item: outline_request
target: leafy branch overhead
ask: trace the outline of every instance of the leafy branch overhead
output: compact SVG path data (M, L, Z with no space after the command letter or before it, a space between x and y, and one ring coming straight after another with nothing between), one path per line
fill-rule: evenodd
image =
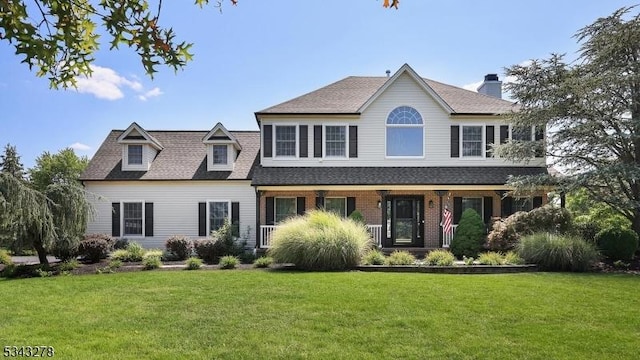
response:
M92 71L90 66L95 59L94 54L100 49L99 36L96 31L100 25L110 36L110 49L118 49L122 44L134 50L139 56L146 74L153 77L158 65L164 65L176 71L183 68L192 58L191 48L193 44L178 40L173 28L161 25L162 0L102 0L98 2L89 0L0 0L0 40L5 40L14 46L16 55L41 77L48 77L52 88L75 86L75 78L80 75L89 76ZM387 8L398 8L399 0L384 0L383 6ZM195 4L201 7L209 4L210 0L195 0ZM216 0L214 6L221 10L224 0ZM237 5L238 0L228 0L233 5Z

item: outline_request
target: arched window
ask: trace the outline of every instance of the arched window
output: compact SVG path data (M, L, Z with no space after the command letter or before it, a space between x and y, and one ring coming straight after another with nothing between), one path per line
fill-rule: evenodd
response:
M423 119L416 109L408 106L401 106L394 109L388 116L386 123L386 155L392 157L396 156L401 157L424 157L424 142Z

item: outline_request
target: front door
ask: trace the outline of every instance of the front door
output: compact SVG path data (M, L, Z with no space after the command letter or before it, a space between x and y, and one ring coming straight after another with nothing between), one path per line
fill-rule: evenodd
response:
M423 197L419 196L396 196L387 198L387 234L391 241L392 246L397 247L424 247L423 232L424 225L423 212Z

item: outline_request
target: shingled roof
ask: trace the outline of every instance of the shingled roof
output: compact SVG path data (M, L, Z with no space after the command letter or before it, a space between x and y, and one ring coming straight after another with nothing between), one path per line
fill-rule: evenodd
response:
M382 87L393 78L381 77L369 77L351 76L314 91L293 99L257 112L256 115L269 114L357 114L360 108ZM502 114L507 113L514 109L514 103L432 80L431 79L421 78L453 111L453 114Z
M259 161L258 156L260 144L260 136L258 131L231 131L242 147L237 159L233 171L207 171L206 152L206 146L201 140L209 131L146 131L163 145L163 149L157 154L148 171L122 171L122 145L117 143L118 138L124 130L112 130L94 156L80 179L84 181L115 180L244 180L251 179L254 162Z
M417 185L504 185L510 176L545 174L548 170L544 167L269 167L257 166L254 171L251 185L258 186L281 185Z

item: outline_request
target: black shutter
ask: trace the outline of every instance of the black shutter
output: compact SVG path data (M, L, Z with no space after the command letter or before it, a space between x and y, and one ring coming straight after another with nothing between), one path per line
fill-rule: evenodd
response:
M121 236L120 235L120 203L112 203L112 236L117 237Z
M347 197L347 210L346 215L348 216L356 210L356 198L354 197Z
M507 217L513 214L513 198L509 196L507 196L501 200L501 217Z
M545 127L543 126L536 126L535 129L535 140L541 142L544 138ZM535 157L544 157L544 147L540 147L542 148L536 149Z
M462 197L454 197L453 214L453 222L454 224L458 224L461 218L462 214Z
M304 215L306 209L305 206L305 197L297 197L297 214L300 215Z
M459 131L459 126L451 126L451 157L459 157Z
M356 126L349 126L349 157L352 158L357 158L358 156L358 127Z
M231 207L231 216L232 236L234 236L239 237L240 235L240 212L239 214L240 203L238 202L232 202Z
M493 197L484 197L484 223L486 224L490 223L492 215L493 215Z
M153 237L154 235L154 210L153 203L145 203L145 237Z
M532 206L533 208L537 208L542 206L542 196L535 196L534 198L533 196L533 201Z
M207 236L206 221L206 204L205 202L201 202L199 203L198 204L198 236Z
M273 129L272 125L264 125L263 128L263 157L269 158L272 157L273 139Z
M322 157L322 126L320 125L315 125L314 128L314 157L317 158Z
M323 209L324 207L324 197L316 197L316 208L319 209Z
M274 207L274 197L266 197L265 203L266 211L266 225L273 225L275 224Z
M306 125L300 125L299 128L300 139L299 144L299 156L304 158L308 157L308 126Z
M507 143L509 131L508 130L508 126L506 125L501 125L500 128L500 144L504 144Z
M491 148L494 143L495 130L494 126L486 126L486 157L493 157L493 153Z

